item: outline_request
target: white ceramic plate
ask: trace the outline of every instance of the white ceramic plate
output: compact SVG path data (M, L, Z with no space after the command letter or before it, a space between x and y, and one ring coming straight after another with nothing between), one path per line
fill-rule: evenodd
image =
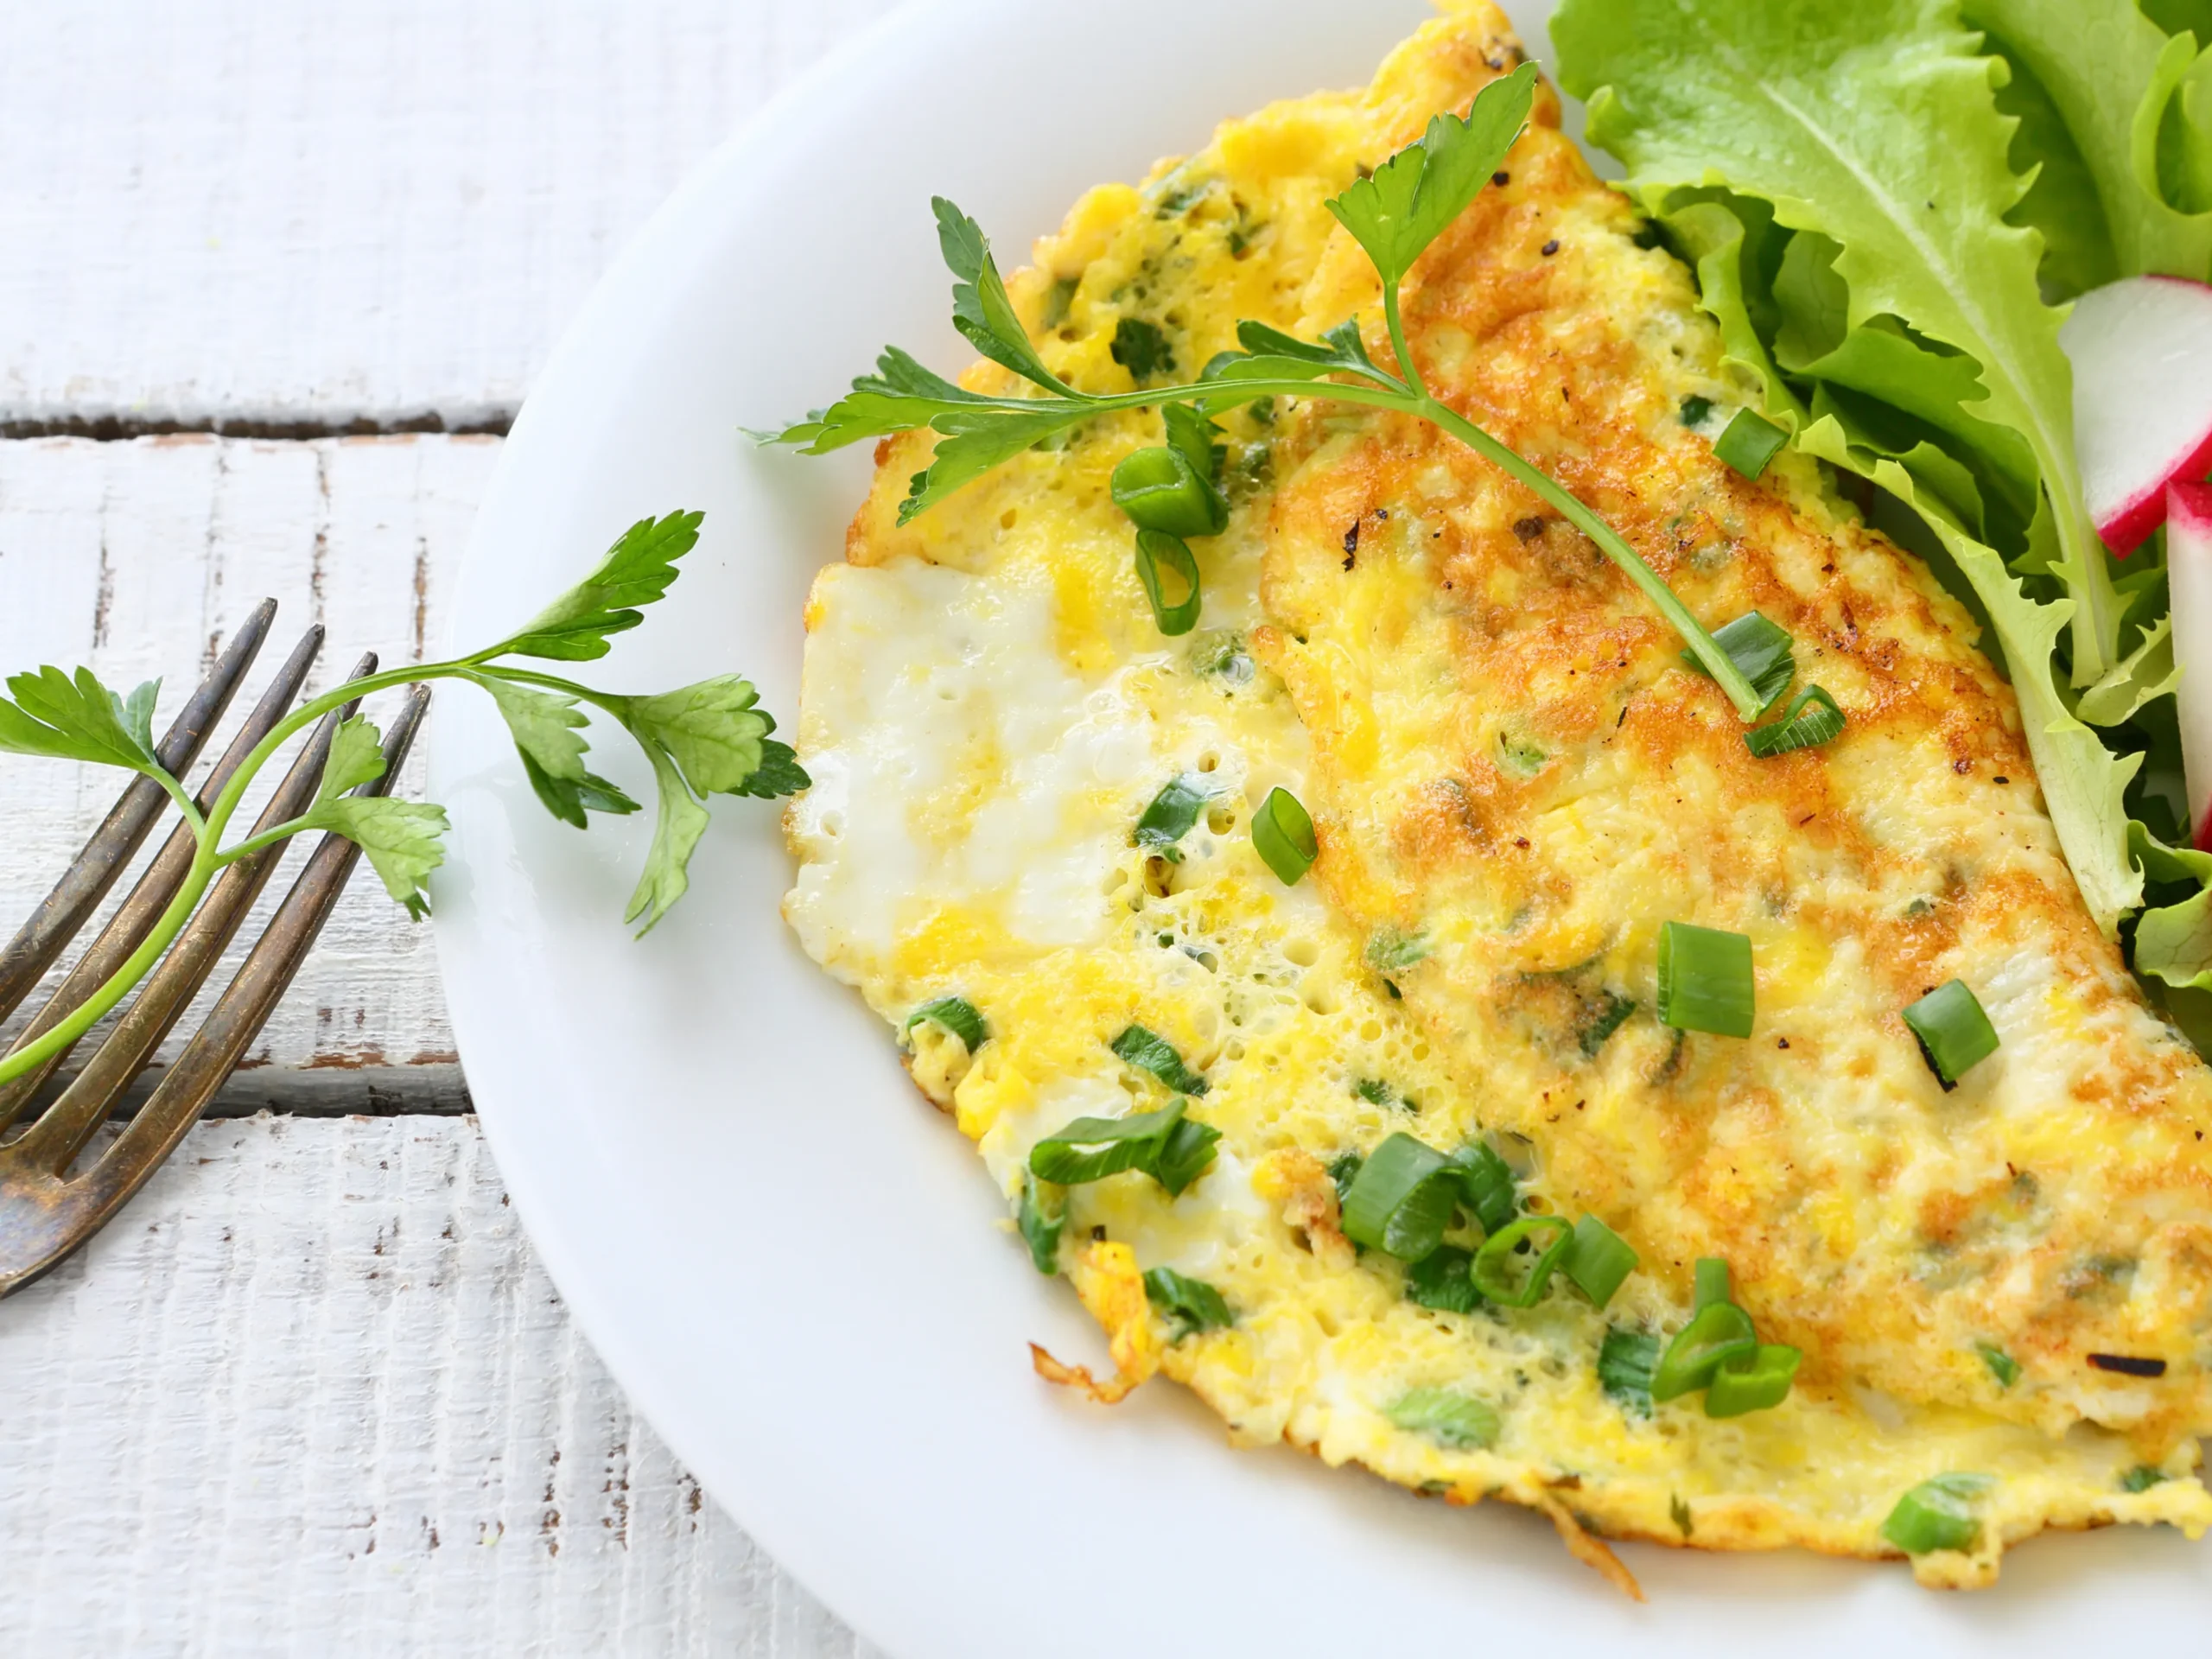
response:
M1794 1655L2019 1656L2155 1642L2196 1652L2212 1623L2212 1576L2175 1534L2112 1533L2021 1549L1993 1593L1946 1599L1916 1590L1905 1573L1793 1555L1714 1558L1632 1546L1624 1553L1653 1599L1634 1608L1567 1558L1541 1519L1497 1505L1459 1512L1289 1452L1231 1452L1211 1414L1164 1382L1108 1412L1033 1378L1024 1343L1089 1355L1098 1338L1062 1288L1035 1275L970 1147L906 1082L880 1024L798 952L777 914L790 869L772 808L725 800L695 861L693 893L649 940L633 944L620 919L650 826L601 821L588 837L555 823L536 804L486 704L448 692L434 746L434 796L454 810L453 862L438 882L440 956L472 1089L502 1169L556 1283L621 1382L721 1504L842 1617L902 1659L1193 1653L1370 1654L1399 1643L1704 1658L1782 1640ZM930 346L941 369L962 365L926 204L944 192L977 215L1014 264L1084 188L1202 144L1217 118L1321 86L1355 85L1427 13L1417 0L969 0L909 10L806 79L680 190L607 279L527 404L481 512L454 613L456 646L494 639L576 575L632 519L677 507L705 509L704 536L672 598L588 677L617 689L657 690L733 669L753 676L787 723L795 711L804 594L863 488L865 449L829 461L758 454L738 434L828 401L886 340ZM595 762L648 800L644 769L611 738Z

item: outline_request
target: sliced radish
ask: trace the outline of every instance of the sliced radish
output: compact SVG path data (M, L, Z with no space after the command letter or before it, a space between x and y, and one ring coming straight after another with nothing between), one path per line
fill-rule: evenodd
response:
M2201 850L2212 851L2212 486L2193 482L2170 486L2168 564L2175 661L2183 669L2177 692L2177 709L2190 813L2196 842Z
M2074 369L2076 444L2087 505L2102 540L2120 556L2131 553L2165 519L2169 482L2201 482L2212 470L2212 287L2181 278L2138 276L2082 296L2060 336Z

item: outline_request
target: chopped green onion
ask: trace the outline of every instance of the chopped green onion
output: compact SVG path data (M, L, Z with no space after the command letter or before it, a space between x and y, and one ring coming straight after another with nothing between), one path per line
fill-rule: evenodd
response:
M1471 1253L1457 1246L1442 1245L1408 1268L1406 1296L1410 1300L1426 1307L1462 1313L1471 1313L1484 1300L1471 1277Z
M1029 1170L1038 1179L1064 1185L1084 1185L1133 1169L1148 1173L1173 1196L1178 1196L1211 1163L1219 1130L1185 1118L1186 1101L1178 1099L1164 1109L1117 1119L1084 1117L1071 1122L1054 1135L1038 1141L1029 1157Z
M1118 1118L1078 1117L1034 1145L1028 1161L1032 1175L1064 1186L1090 1183L1154 1162L1165 1138L1183 1118L1186 1103L1179 1099L1161 1109Z
M1060 1195L1048 1205L1043 1193L1044 1183L1030 1178L1023 1182L1017 1221L1038 1271L1048 1276L1057 1274L1058 1247L1065 1223L1065 1194Z
M1713 1375L1706 1394L1705 1408L1708 1418L1727 1418L1772 1408L1786 1398L1802 1355L1797 1348L1785 1344L1758 1344L1751 1354L1722 1363Z
M1256 852L1286 886L1296 886L1318 857L1318 842L1312 819L1301 804L1287 791L1278 785L1271 790L1253 821L1251 835Z
M1178 1325L1173 1339L1178 1341L1198 1332L1226 1327L1234 1323L1234 1317L1219 1291L1211 1285L1164 1267L1147 1270L1142 1277L1148 1301Z
M1766 758L1828 743L1845 729L1846 717L1831 695L1824 688L1815 685L1806 688L1793 699L1782 720L1745 732L1745 743L1755 757Z
M1409 1261L1420 1261L1437 1249L1450 1222L1458 1184L1445 1157L1414 1137L1400 1133L1387 1137L1365 1160L1342 1200L1341 1231L1355 1243Z
M1489 1300L1508 1306L1524 1308L1535 1306L1545 1292L1553 1272L1570 1241L1573 1230L1563 1218L1554 1216L1526 1216L1491 1234L1477 1252L1470 1273L1476 1288ZM1524 1264L1516 1261L1524 1243L1531 1247ZM1550 1243L1538 1247L1538 1235L1549 1234ZM1514 1281L1516 1266L1524 1268L1519 1284Z
M1229 508L1225 499L1207 476L1193 467L1188 456L1178 447L1160 446L1136 449L1123 458L1112 474L1110 486L1114 501L1139 529L1180 537L1217 535L1226 527Z
M1134 844L1155 850L1172 861L1180 861L1179 841L1192 829L1211 795L1202 776L1186 773L1175 778L1161 789L1138 819L1132 838Z
M1161 634L1172 638L1190 632L1198 620L1203 598L1198 563L1186 543L1176 536L1141 529L1135 537L1135 567ZM1164 565L1182 585L1183 597L1170 604L1163 590L1160 568Z
M1364 952L1369 965L1383 975L1402 971L1427 958L1433 949L1423 931L1407 933L1387 925L1370 936Z
M1653 1400L1662 1402L1708 1385L1723 1363L1754 1356L1758 1346L1751 1318L1732 1303L1713 1303L1697 1312L1669 1344L1655 1370L1651 1389Z
M1637 1003L1607 988L1600 988L1595 1013L1577 1031L1578 1047L1584 1060L1593 1059L1607 1041L1636 1011Z
M1169 404L1162 408L1163 424L1169 446L1181 454L1197 475L1212 486L1219 484L1227 448L1216 441L1221 435L1220 426L1195 404ZM1223 524L1225 527L1226 503L1223 503Z
M1356 1096L1377 1106L1389 1106L1395 1103L1395 1092L1386 1080L1365 1077L1356 1084L1353 1092Z
M1749 480L1758 480L1789 440L1788 432L1748 409L1739 410L1713 446L1716 457Z
M971 1003L958 995L948 995L924 1004L909 1015L902 1030L910 1033L917 1024L925 1021L936 1024L961 1040L970 1054L978 1050L988 1039L988 1031L982 1017Z
M1595 1306L1602 1309L1640 1262L1636 1250L1596 1216L1584 1215L1577 1224L1558 1265L1560 1271L1587 1296Z
M1214 1160L1214 1144L1221 1138L1219 1130L1185 1117L1176 1124L1163 1141L1152 1173L1172 1198L1178 1197L1205 1173Z
M1423 1388L1409 1391L1389 1407L1384 1414L1394 1426L1409 1432L1424 1433L1447 1450L1484 1449L1493 1443L1501 1427L1497 1413L1488 1402L1449 1389Z
M1130 1024L1109 1044L1112 1052L1127 1064L1150 1075L1178 1094L1203 1096L1210 1087L1205 1077L1190 1069L1173 1045L1140 1025Z
M1732 1298L1731 1269L1726 1260L1719 1258L1698 1258L1694 1268L1693 1313L1701 1312L1708 1306L1732 1303Z
M1903 1019L1918 1042L1926 1062L1948 1093L1968 1069L1998 1050L1999 1038L1974 994L1961 980L1954 979L1928 994L1904 1011Z
M1669 921L1661 929L1657 961L1659 1019L1669 1027L1748 1039L1754 1027L1755 995L1751 942L1745 935Z
M1505 770L1513 775L1524 779L1535 777L1541 771L1548 758L1547 752L1538 745L1523 740L1517 740L1502 731L1498 739L1498 750Z
M1348 1152L1340 1155L1328 1166L1328 1172L1338 1196L1340 1211L1360 1170L1363 1167L1364 1157L1357 1152Z
M1516 1185L1511 1168L1499 1154L1485 1143L1476 1141L1460 1147L1450 1160L1459 1176L1464 1201L1486 1234L1495 1233L1511 1221L1518 1209Z
M1754 610L1714 631L1713 640L1746 677L1762 701L1762 715L1787 690L1796 671L1793 639L1787 631ZM1685 649L1681 658L1693 671L1710 675L1694 653Z
M2020 1365L2001 1349L1986 1343L1977 1343L1976 1351L2002 1389L2009 1389L2018 1378L2021 1370Z
M1714 405L1711 399L1697 394L1689 394L1681 398L1680 408L1680 418L1684 426L1693 428L1701 426L1710 416Z
M1114 361L1128 369L1140 386L1157 372L1173 372L1174 361L1172 349L1158 326L1144 319L1124 316L1118 319L1109 352Z
M1648 1416L1652 1408L1651 1387L1654 1371L1660 1357L1660 1338L1652 1334L1611 1326L1606 1332L1598 1359L1598 1376L1605 1394L1625 1408Z
M1216 677L1233 685L1247 684L1255 677L1256 665L1246 649L1241 635L1231 630L1211 630L1193 639L1187 660L1193 671L1203 676Z
M1940 1550L1970 1549L1979 1539L1981 1526L1972 1512L1973 1501L1993 1484L1991 1477L1977 1474L1945 1474L1923 1482L1903 1495L1882 1526L1883 1535L1907 1554L1916 1555Z
M2130 1469L2120 1477L2120 1484L2122 1490L2132 1494L2139 1494L2171 1478L2155 1465L2141 1465Z

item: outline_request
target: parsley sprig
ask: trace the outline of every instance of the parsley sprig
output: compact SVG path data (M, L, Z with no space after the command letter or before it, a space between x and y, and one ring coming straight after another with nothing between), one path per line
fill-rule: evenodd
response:
M1353 321L1311 342L1251 320L1236 327L1241 350L1217 356L1193 382L1098 396L1080 391L1050 372L1016 315L981 229L945 199L934 200L943 257L955 276L954 327L982 354L1036 387L1036 394L988 395L969 391L929 371L908 353L891 346L841 400L778 432L758 435L814 455L924 427L939 435L930 465L913 476L898 513L903 525L1001 463L1100 416L1132 409L1188 405L1207 417L1268 397L1307 396L1403 412L1429 422L1516 478L1592 541L1675 628L1748 723L1766 706L1751 683L1630 544L1566 489L1430 391L1411 353L1401 315L1401 287L1420 257L1488 184L1527 124L1537 78L1535 66L1526 65L1482 89L1465 116L1435 115L1423 136L1326 205L1367 254L1382 279L1383 319L1397 372L1376 364Z
M677 579L678 562L696 545L702 514L682 512L632 524L591 574L505 640L461 659L404 666L348 682L308 701L269 731L203 812L186 784L162 766L151 731L160 682L119 695L83 667L71 674L52 666L12 677L0 702L0 751L118 767L150 778L170 797L195 838L195 858L174 899L135 954L82 1005L38 1039L0 1059L0 1084L65 1051L118 1003L162 957L225 867L305 831L331 831L358 844L391 895L419 920L430 908L425 880L442 861L446 811L437 805L353 791L383 777L386 766L378 728L359 715L344 720L334 734L315 798L302 815L226 846L225 835L257 776L288 744L334 711L385 689L458 679L489 694L505 721L536 795L556 817L582 830L593 814L628 815L642 810L621 788L588 770L587 708L609 717L642 748L655 773L658 829L626 918L648 931L687 891L689 861L709 823L708 798L719 793L771 799L807 787L810 780L746 679L726 675L657 695L604 692L507 659L585 663L607 655L613 635L635 627Z

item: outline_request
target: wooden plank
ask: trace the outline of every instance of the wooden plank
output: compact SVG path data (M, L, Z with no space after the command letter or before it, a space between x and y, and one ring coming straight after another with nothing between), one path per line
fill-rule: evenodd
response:
M0 1306L0 1372L10 1379L9 1455L0 1459L1 1625L11 1652L29 1654L737 1654L763 1659L842 1659L871 1651L774 1567L709 1500L620 1395L535 1263L473 1118L315 1120L264 1117L200 1126L119 1223L48 1280Z
M891 9L891 0L395 0L372 5L300 7L262 0L207 0L189 7L12 6L0 16L0 210L13 254L0 268L0 429L76 430L148 422L275 427L504 423L562 328L632 232L700 159L823 52Z
M467 436L409 436L289 442L184 435L119 442L51 439L0 442L1 671L86 662L112 684L166 676L172 708L237 620L265 594L280 600L279 625L245 695L254 695L308 623L324 624L330 639L310 688L333 684L365 648L379 651L387 664L417 659L441 642L443 601L500 441ZM410 924L365 870L341 900L293 991L251 1054L255 1069L450 1065L454 1056L427 931ZM121 786L115 772L10 756L0 766L0 927L13 928L65 867ZM234 966L284 890L281 874L230 954ZM420 792L419 758L402 781Z

